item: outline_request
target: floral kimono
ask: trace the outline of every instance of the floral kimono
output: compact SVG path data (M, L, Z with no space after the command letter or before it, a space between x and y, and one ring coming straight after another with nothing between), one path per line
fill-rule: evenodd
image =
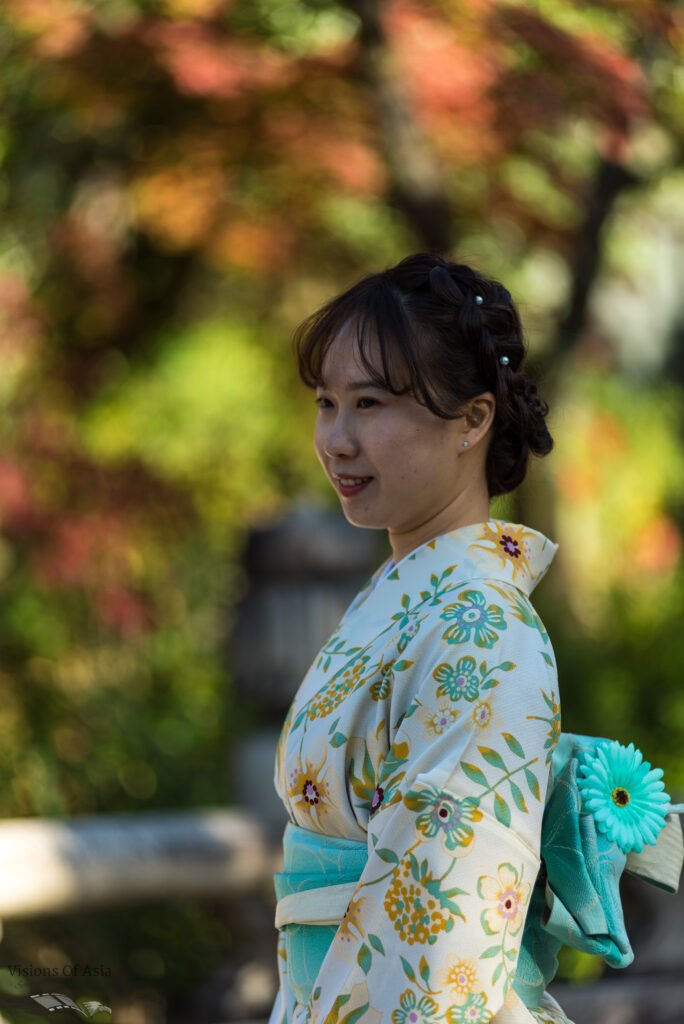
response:
M297 925L281 926L278 944L279 990L269 1024L457 1024L567 1022L557 1003L544 993L537 1007L527 1007L516 993L514 984L527 908L540 865L540 837L552 757L562 725L553 645L529 597L552 563L558 545L527 526L492 519L448 532L420 546L397 564L381 566L354 600L302 682L285 720L276 755L275 786L298 836L363 853L362 862L342 891L337 915L324 912L316 898L298 919L328 925L329 939L309 991L294 983L290 939Z

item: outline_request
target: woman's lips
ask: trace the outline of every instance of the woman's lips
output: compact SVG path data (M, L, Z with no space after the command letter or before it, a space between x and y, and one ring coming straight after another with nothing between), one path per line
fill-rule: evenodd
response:
M333 479L338 490L342 496L349 497L356 495L366 488L372 481L374 477L362 477L346 476L342 477L335 475Z

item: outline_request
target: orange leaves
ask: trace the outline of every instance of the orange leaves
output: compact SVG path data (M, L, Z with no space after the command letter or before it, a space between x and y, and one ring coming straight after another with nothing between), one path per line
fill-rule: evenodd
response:
M6 359L19 357L36 346L41 332L41 324L37 306L29 292L26 280L16 271L8 270L0 273L0 372L6 375L7 371Z
M264 137L277 150L278 158L299 167L307 177L317 177L323 171L323 177L351 193L366 196L381 195L386 185L386 169L365 125L354 119L354 112L339 116L333 123L332 118L323 116L321 112L307 116L292 107L283 110L277 107L272 113L267 112L263 124Z
M229 9L232 4L232 0L162 0L163 11L173 17L186 18L208 19L216 16Z
M14 28L21 34L33 39L35 53L41 57L56 59L67 58L79 52L90 36L92 17L85 4L79 3L75 0L4 0L3 6L5 15L9 17Z
M208 26L187 21L175 23L158 22L147 27L142 36L155 49L156 58L172 77L179 92L191 95L231 99L254 91L281 88L292 83L298 74L296 62L265 46L248 44L218 34Z
M431 114L458 114L468 120L475 119L481 122L487 119L487 109L482 108L483 103L489 107L488 90L496 79L500 54L495 41L485 39L484 25L471 24L465 40L462 31L455 31L455 26L428 9L400 0L392 4L387 15L388 37L405 77L404 83L412 92L422 111Z
M656 576L662 574L671 572L678 564L682 551L682 538L676 523L666 515L660 514L645 524L636 537L634 543L634 555L637 565L647 574Z
M610 412L602 409L594 409L574 432L573 459L568 461L558 479L558 489L564 501L574 506L589 504L596 501L610 480L610 473L618 471L621 461L629 457L630 449L629 438L620 420Z
M0 460L0 524L4 532L15 535L22 534L26 528L31 526L37 518L37 511L29 478L26 470L17 463L9 458L5 457Z
M414 110L437 147L451 160L459 164L475 162L497 150L492 129L496 114L491 92L500 72L501 46L487 34L481 11L474 11L456 25L429 8L400 0L389 5L385 17L388 39L396 64L401 88L407 92Z
M143 173L133 182L130 193L134 210L134 218L139 228L150 235L164 250L179 251L202 246L228 189L225 171L219 166L219 156L209 151L198 158L197 153L188 153L186 161L169 166L162 166Z
M295 243L293 230L284 222L271 218L258 221L241 217L226 222L214 236L207 248L208 260L220 266L231 266L258 273L282 266L290 255Z
M376 152L368 145L358 138L342 138L330 135L318 139L312 153L313 161L328 172L329 176L346 190L355 194L370 195L377 195L382 192L386 179L385 170Z

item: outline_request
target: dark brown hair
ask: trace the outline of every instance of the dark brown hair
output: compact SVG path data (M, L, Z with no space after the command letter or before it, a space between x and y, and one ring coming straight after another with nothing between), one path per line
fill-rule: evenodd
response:
M395 395L410 393L437 416L450 419L460 418L465 402L488 390L496 397L496 412L486 462L486 477L490 498L512 491L524 480L530 453L542 457L550 452L554 443L545 422L549 406L538 396L536 386L521 369L526 352L520 316L507 288L467 266L436 255L421 253L407 257L394 266L363 278L303 321L294 333L300 376L309 388L320 385L322 365L330 344L347 322L355 323L361 361L373 381ZM377 338L381 369L374 368L367 353L370 340ZM508 365L500 364L500 356L508 356Z

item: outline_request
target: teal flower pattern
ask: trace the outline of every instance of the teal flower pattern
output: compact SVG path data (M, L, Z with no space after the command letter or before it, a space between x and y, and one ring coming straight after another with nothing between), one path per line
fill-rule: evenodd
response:
M447 1011L446 1018L449 1024L487 1024L491 1019L491 1014L486 1007L487 999L485 993L470 993L463 1004L452 1006Z
M432 1021L438 1011L437 1003L430 996L422 996L418 1001L413 990L408 989L401 994L399 1002L402 1009L395 1009L392 1014L392 1024L427 1024Z
M472 639L476 646L482 648L492 648L499 638L498 632L507 628L503 612L500 606L493 604L488 605L484 596L480 591L468 590L458 594L458 602L447 606L441 616L442 620L454 622L442 633L442 639L452 644L468 643Z
M461 846L468 846L473 840L473 830L470 824L482 820L482 813L478 808L479 801L475 798L470 797L459 799L432 786L428 786L418 791L411 790L404 797L405 806L412 810L421 812L416 819L416 828L427 838L432 838L441 833L446 847L450 852Z
M584 808L593 815L598 830L616 843L624 853L641 852L645 844L655 844L659 833L665 825L666 812L670 799L661 780L663 772L660 768L652 769L650 762L644 761L642 753L631 743L626 747L615 741L597 745L595 756L585 753L579 766L577 784L581 794Z
M469 702L475 701L479 697L480 681L476 672L476 660L470 656L460 658L455 667L445 663L440 664L433 672L433 678L440 684L436 691L436 697L447 696L454 702L462 698Z

